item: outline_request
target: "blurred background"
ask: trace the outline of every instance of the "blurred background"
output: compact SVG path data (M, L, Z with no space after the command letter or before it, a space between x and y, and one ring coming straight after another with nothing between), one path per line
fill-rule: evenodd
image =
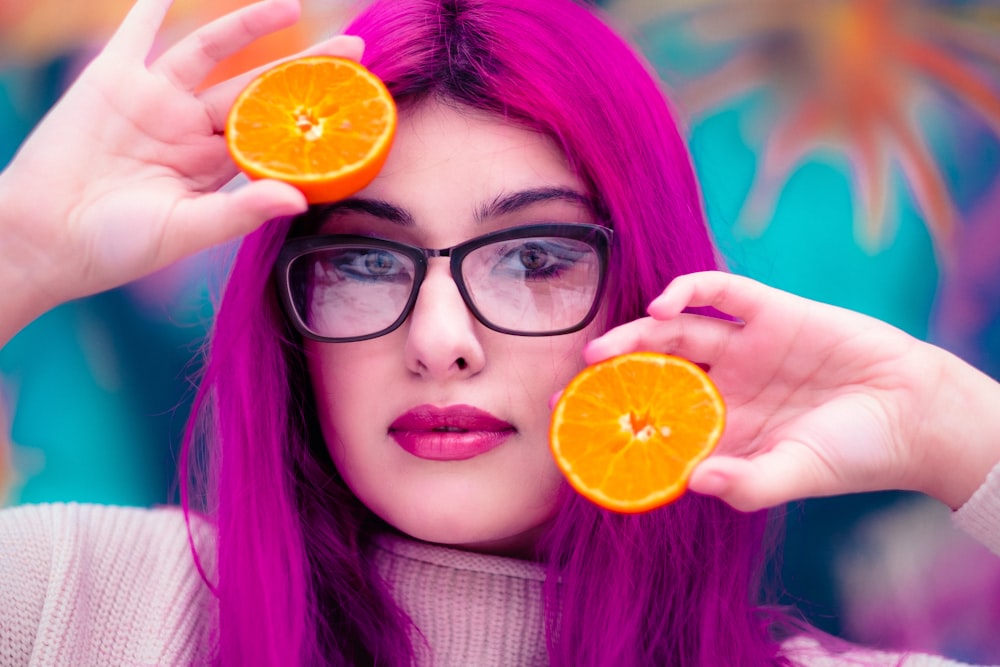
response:
M604 0L600 9L642 49L665 83L688 139L719 249L731 269L801 295L867 313L950 350L997 379L1000 371L1000 0ZM223 249L196 257L122 289L64 305L37 320L0 351L0 444L0 491L6 504L69 501L141 505L176 502L175 459L197 368L192 365L211 318L211 296L225 271L227 251ZM970 662L1000 662L1000 565L985 549L952 529L946 508L915 495L892 493L806 501L786 509L787 543L783 562L775 566L788 602L820 628L865 644L930 651ZM2 0L0 7L0 165L4 164L129 8L128 0ZM223 63L213 77L220 80L334 32L348 18L347 0L303 0L304 21ZM175 0L163 43L244 2L240 0Z

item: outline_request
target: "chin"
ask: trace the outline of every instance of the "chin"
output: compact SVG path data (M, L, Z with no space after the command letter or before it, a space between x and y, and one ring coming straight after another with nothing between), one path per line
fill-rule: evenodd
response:
M389 523L406 535L419 540L465 550L531 559L535 554L535 548L554 516L554 510L527 522L524 514L507 517L487 517L473 510L467 509L457 516L453 509L446 513L434 514L418 517L410 516L398 521L387 519Z

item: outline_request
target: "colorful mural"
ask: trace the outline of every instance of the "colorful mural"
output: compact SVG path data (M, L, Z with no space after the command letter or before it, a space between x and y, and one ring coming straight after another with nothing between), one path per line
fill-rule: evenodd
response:
M829 223L839 228L852 219L851 249L834 246L835 252L861 250L862 275L876 262L895 263L899 248L925 244L911 223L923 224L930 236L931 258L913 246L909 256L924 267L909 297L894 289L892 278L875 271L869 290L883 290L922 311L917 317L866 299L857 280L846 280L847 305L880 316L922 337L957 340L956 323L944 320L959 313L946 302L963 297L949 289L935 308L938 284L968 284L968 232L981 238L999 223L982 221L990 214L977 212L999 182L996 175L1000 113L1000 8L993 2L926 0L762 0L753 4L731 0L619 0L610 5L615 13L633 25L649 56L670 86L681 114L689 120L696 161L703 176L714 226L737 266L749 255L759 262L760 253L745 251L782 223L803 179L809 183L811 206L796 211L799 227L829 248ZM988 371L996 373L997 345L992 352L965 347L958 351ZM997 307L979 303L974 318L981 329L998 318ZM844 296L821 288L813 296L844 303ZM725 151L740 165L719 169ZM996 263L981 258L974 264L986 271ZM918 271L895 265L892 271L912 276ZM829 221L825 213L836 209L837 221ZM793 279L785 285L799 292ZM986 275L971 282L987 283Z
M980 116L988 129L1000 134L1000 50L994 39L1000 31L1000 7L984 2L951 5L933 1L889 0L765 0L753 3L717 0L665 15L695 38L696 49L712 52L720 60L701 73L681 73L676 94L686 113L700 117L739 97L764 89L771 95L772 119L764 133L758 172L744 208L745 225L759 229L772 217L775 200L796 167L811 153L831 148L845 154L851 169L851 181L859 202L859 240L874 249L892 240L885 230L892 169L898 167L944 258L953 255L958 212L928 137L934 122L945 122L934 97L949 97Z

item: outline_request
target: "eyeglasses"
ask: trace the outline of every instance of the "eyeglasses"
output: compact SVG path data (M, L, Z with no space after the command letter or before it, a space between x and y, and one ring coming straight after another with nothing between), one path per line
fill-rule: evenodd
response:
M353 342L385 335L399 327L411 313L427 271L429 257L449 257L452 277L468 309L484 326L502 333L524 336L551 336L578 331L592 321L598 310L605 283L612 231L602 226L584 223L551 223L514 227L486 234L446 249L427 249L387 240L351 235L327 235L293 238L285 242L275 267L279 294L291 322L302 335L323 342Z

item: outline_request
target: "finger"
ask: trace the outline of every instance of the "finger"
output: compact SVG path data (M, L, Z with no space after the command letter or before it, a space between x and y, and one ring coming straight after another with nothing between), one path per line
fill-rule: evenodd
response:
M724 356L733 338L741 332L743 327L740 323L713 317L685 313L667 321L660 321L653 318L644 318L615 328L590 342L584 350L585 363L592 364L614 356L640 350L650 350L678 356L711 366Z
M836 488L836 478L831 471L816 460L791 453L801 446L794 443L783 443L774 449L750 459L722 456L711 456L696 467L689 480L688 488L695 492L720 498L736 509L747 512L776 506L804 498L835 495L846 491Z
M103 51L110 60L120 62L138 59L143 61L150 51L159 30L172 3L172 0L137 0L109 40Z
M685 308L711 306L722 312L745 321L753 319L766 301L784 293L749 278L719 271L708 271L682 275L676 278L670 283L661 295L652 301L647 311L651 315L660 319L668 319L682 312Z
M177 213L164 234L163 254L171 258L180 258L209 247L244 236L274 218L302 213L308 208L303 195L291 185L271 180L260 180L251 182L232 191L221 191L185 201L178 205Z
M258 38L294 24L300 16L299 0L264 0L252 4L218 18L182 39L159 58L150 69L164 75L179 88L186 91L193 91L222 60L250 44Z
M314 55L334 55L360 62L364 54L365 44L361 36L341 34L328 38L309 47L293 57L302 57Z
M330 55L348 58L354 60L360 60L364 49L364 41L359 37L347 35L339 35L328 39L292 56L255 69L203 91L199 96L206 108L216 131L222 131L228 112L237 96L249 83L254 78L266 70L281 62L296 58L312 55Z
M556 392L550 397L549 402L549 409L554 410L557 404L563 393L562 390Z

